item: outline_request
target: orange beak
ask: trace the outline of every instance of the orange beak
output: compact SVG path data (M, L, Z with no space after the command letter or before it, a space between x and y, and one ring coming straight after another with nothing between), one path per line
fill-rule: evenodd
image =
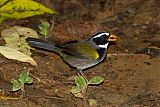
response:
M118 37L112 34L111 34L109 38L108 37L108 41L114 42L117 41Z

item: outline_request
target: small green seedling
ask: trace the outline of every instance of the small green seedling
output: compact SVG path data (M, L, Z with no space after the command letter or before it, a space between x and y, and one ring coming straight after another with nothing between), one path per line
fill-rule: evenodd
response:
M85 93L88 86L89 85L98 85L104 81L104 78L97 76L94 77L88 81L89 80L85 80L87 79L82 76L78 76L75 78L75 82L76 86L73 86L71 90L71 93L76 97L83 98L84 97L84 93Z
M94 77L88 81L85 77L81 76L77 76L75 79L75 82L76 86L73 86L71 90L71 92L75 97L82 98L84 102L83 101L84 105L88 105L87 101L88 101L90 106L95 107L97 106L97 102L93 99L89 99L87 100L85 96L85 95L88 85L98 85L104 81L104 78L97 76Z
M45 21L41 21L43 20L39 21L42 23L39 25L40 33L41 35L45 36L45 39L48 35L50 26L49 22Z
M29 84L33 83L33 79L30 77L29 76L29 71L25 70L24 69L20 75L19 79L18 80L14 79L11 80L12 85L13 83L12 90L13 91L17 91L21 89L23 93L24 91L24 84Z

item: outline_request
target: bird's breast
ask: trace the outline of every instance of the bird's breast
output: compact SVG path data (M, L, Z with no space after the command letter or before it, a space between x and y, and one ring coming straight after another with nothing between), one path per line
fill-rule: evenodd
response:
M107 51L107 49L103 48L101 48L97 50L99 55L99 58L97 59L102 60L105 58Z

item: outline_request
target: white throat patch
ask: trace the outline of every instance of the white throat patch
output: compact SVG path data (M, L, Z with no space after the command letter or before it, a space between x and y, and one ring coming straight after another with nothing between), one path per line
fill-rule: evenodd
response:
M107 33L101 33L93 37L93 38L97 38L102 36L103 35L108 35L109 37L110 34L106 32Z
M98 45L98 47L107 49L108 48L108 44L110 43L107 43L103 45Z

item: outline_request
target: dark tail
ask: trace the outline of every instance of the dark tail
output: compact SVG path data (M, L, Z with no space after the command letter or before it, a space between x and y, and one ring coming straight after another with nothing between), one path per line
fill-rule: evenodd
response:
M42 49L47 50L58 52L58 49L55 45L55 44L45 40L43 40L36 38L29 37L25 40L29 43L29 45L33 47Z

